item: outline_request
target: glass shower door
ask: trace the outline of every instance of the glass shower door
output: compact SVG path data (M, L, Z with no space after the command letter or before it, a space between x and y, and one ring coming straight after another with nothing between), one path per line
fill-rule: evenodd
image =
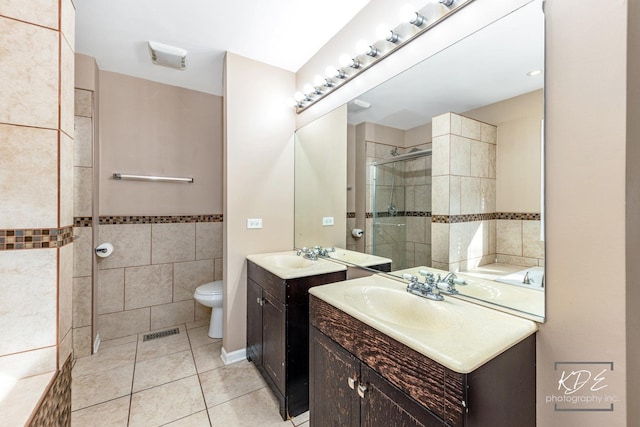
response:
M405 201L405 161L394 161L381 164L373 164L371 174L372 178L373 232L371 254L389 258L393 260L392 268L396 270L406 268L406 231L407 227Z

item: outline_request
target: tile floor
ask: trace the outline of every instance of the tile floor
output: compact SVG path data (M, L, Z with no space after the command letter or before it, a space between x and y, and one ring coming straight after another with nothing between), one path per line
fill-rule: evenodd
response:
M179 334L143 342L142 334L103 342L97 354L76 360L72 373L72 427L121 426L172 426L255 427L259 426L308 427L308 412L289 421L283 421L279 415L277 402L254 365L244 361L225 367L220 357L222 341L210 339L207 335L208 325L202 322L189 325L179 325Z

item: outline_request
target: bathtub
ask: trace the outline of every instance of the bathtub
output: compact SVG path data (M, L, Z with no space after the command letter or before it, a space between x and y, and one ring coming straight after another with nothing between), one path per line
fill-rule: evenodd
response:
M542 290L544 289L544 267L531 267L495 279L495 281L508 284L524 287L529 289ZM528 272L531 283L527 284L523 283L525 277Z

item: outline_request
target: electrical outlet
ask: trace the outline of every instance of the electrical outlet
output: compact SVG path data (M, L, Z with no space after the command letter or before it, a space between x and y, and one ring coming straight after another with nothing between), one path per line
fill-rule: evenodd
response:
M247 228L250 229L261 229L262 227L262 219L260 218L249 218L251 219L247 219Z
M323 217L322 220L322 225L325 226L333 226L334 224L334 217Z

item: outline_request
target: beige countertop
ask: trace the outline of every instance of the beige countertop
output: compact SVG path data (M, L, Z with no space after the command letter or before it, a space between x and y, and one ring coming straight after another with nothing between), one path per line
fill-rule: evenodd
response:
M444 301L433 301L406 292L406 284L380 275L344 281L311 288L310 293L344 312L452 370L461 373L469 373L537 331L537 326L535 322L447 296Z
M296 255L296 251L285 251L283 252L278 252L248 255L247 259L251 261L270 272L283 279L291 279L343 271L347 269L346 265L322 259L312 260Z

